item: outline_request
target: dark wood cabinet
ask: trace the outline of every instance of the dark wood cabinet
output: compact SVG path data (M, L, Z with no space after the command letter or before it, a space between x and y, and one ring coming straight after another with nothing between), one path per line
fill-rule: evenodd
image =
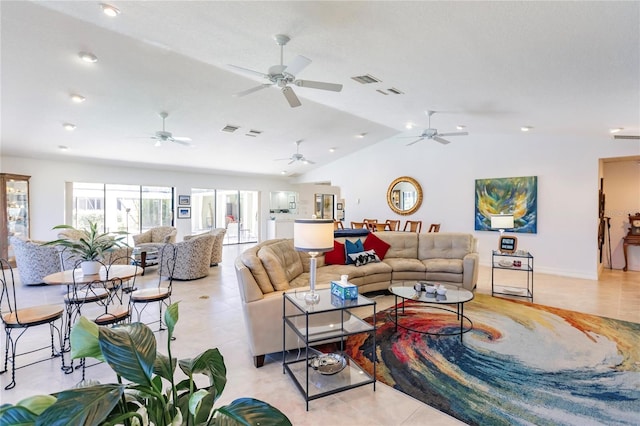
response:
M29 182L30 176L4 173L0 173L0 186L1 190L0 199L0 258L8 259L11 265L15 267L15 261L13 251L9 242L9 238L14 235L30 238L30 233L29 186Z

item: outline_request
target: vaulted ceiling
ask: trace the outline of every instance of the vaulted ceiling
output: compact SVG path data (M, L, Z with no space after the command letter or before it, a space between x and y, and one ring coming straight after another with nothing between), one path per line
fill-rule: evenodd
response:
M229 173L298 174L391 137L411 156L407 136L415 136L428 126L425 110L437 110L431 125L441 131L455 131L457 125L465 125L470 137L486 134L519 134L521 126L533 126L532 132L553 135L609 135L609 128L623 127L622 134L640 134L640 2L375 2L113 1L121 14L110 19L95 1L2 1L1 56L1 149L2 155L116 161L158 167L187 168ZM266 73L270 66L280 63L280 49L272 36L285 33L292 39L284 48L284 64L301 54L313 60L297 78L343 84L341 93L293 86L303 105L292 109L278 89L271 87L240 98L232 95L266 82L228 66L232 64ZM166 131L192 138L192 146L166 142L157 148L150 137L162 128L161 111L167 111ZM277 159L291 157L301 139L300 152L316 165ZM97 55L97 63L85 63L77 56L82 50ZM366 74L381 81L364 85L351 78ZM70 94L81 94L86 100L78 104L71 101ZM239 128L233 133L221 131L227 124ZM72 132L62 128L65 122L76 126ZM407 131L408 121L418 126Z

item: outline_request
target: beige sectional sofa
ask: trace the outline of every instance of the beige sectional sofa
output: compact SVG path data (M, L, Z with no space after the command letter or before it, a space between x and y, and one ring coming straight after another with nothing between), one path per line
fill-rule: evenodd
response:
M368 292L387 289L392 282L423 280L436 281L473 290L477 282L478 264L477 240L470 234L456 233L418 233L389 231L371 234L390 246L381 261L357 266L353 264L325 264L330 254L318 256L317 280L318 286L329 286L331 280L339 280L340 276L345 274L349 276L349 281L357 286L360 294ZM256 367L263 365L265 354L282 351L282 295L284 291L309 286L309 257L307 253L295 251L292 239L277 239L263 242L247 250L236 259L235 266L249 340L250 348ZM345 240L354 241L358 239L365 241L369 236L337 238L336 242L344 244ZM297 340L292 331L286 340L292 350Z

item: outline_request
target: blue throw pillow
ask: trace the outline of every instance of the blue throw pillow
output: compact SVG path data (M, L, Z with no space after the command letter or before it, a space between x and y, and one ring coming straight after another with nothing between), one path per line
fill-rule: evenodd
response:
M365 251L362 241L359 238L356 242L352 242L348 240L345 240L346 264L353 264L356 262L350 258L349 254L360 253Z

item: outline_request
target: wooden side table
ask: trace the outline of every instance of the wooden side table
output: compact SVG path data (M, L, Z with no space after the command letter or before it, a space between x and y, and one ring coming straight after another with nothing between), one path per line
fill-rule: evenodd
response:
M640 235L626 235L628 236L624 237L623 248L624 258L625 264L623 268L623 271L627 271L628 260L627 259L628 253L627 255L629 245L633 245L640 246Z

